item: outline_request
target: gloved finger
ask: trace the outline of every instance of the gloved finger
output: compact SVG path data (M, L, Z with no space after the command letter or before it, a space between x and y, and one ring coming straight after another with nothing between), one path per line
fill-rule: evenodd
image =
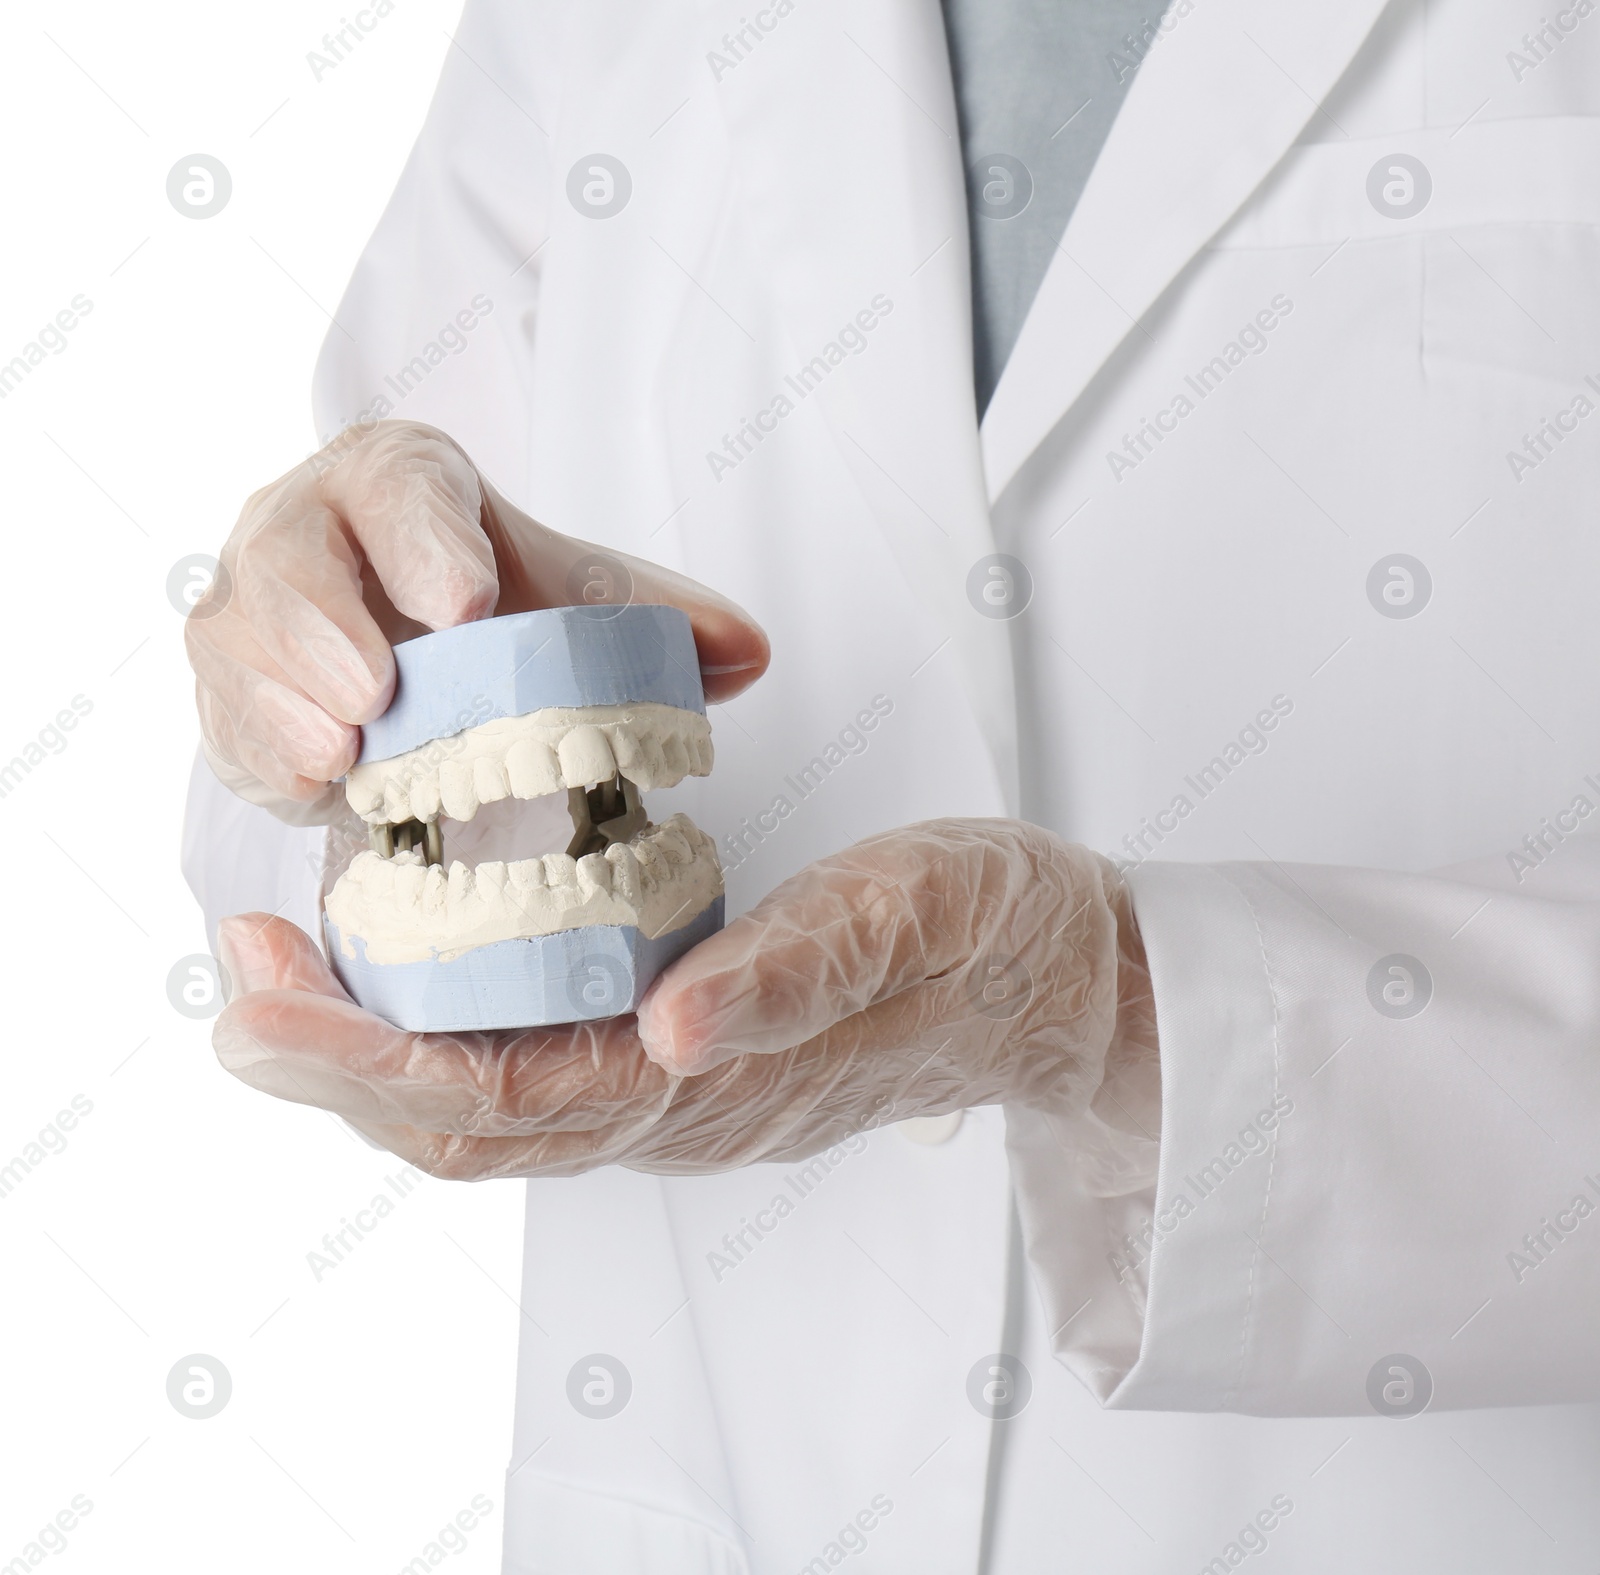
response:
M487 483L485 517L501 567L501 612L511 612L578 603L612 602L672 605L688 615L694 634L705 697L715 703L732 698L759 678L770 662L770 641L755 620L734 602L685 575L607 547L600 547L549 529L516 510Z
M394 669L390 646L364 602L359 549L340 514L297 477L252 502L222 559L234 581L233 603L257 643L288 680L318 706L343 723L356 725L380 715L393 695Z
M223 918L218 926L218 959L231 984L231 999L262 990L282 989L304 991L347 1003L351 998L329 968L323 954L309 935L288 920L261 912L250 912Z
M585 1132L551 1132L529 1137L496 1137L430 1132L407 1126L388 1126L352 1121L351 1125L364 1136L436 1179L470 1181L536 1176L551 1177L579 1175L616 1160L626 1150L633 1136L624 1128Z
M472 1048L465 1042L408 1035L353 1005L291 988L257 990L230 1003L213 1026L213 1046L220 1064L235 1076L272 1096L325 1109L352 1121L419 1125L442 1131L470 1131L492 1112L492 1096Z
M770 661L770 643L764 630L738 605L688 577L628 555L617 554L632 575L635 602L674 605L689 616L695 640L702 684L707 701L716 704L732 698L755 682L766 670Z
M1058 906L1065 875L1055 854L1066 846L1019 822L948 820L923 823L882 834L811 866L777 888L753 910L679 959L654 985L639 1009L639 1033L647 1053L667 1069L691 1076L739 1054L771 1054L808 1040L842 1019L925 979L967 967L981 951L982 935L996 914L1003 914L1013 933L1028 934L1028 925L1016 923L1018 907L1048 913Z
M343 784L318 781L293 773L262 754L258 746L234 738L230 723L223 722L218 733L231 741L228 754L214 746L210 727L202 727L201 749L213 773L224 786L246 801L268 809L289 825L323 825L336 818L345 796ZM202 690L197 695L197 705L204 716L210 699ZM260 767L260 772L250 769L252 764Z
M223 919L218 930L218 958L232 986L232 998L213 1029L213 1046L221 1065L244 1081L275 1096L345 1114L382 1110L392 1120L397 1108L370 1086L372 1061L404 1034L353 1005L311 940L291 922L270 915L252 913ZM365 1052L366 1067L356 1060L353 1051ZM338 1012L318 1014L318 1007L338 1007Z
M438 1133L506 1136L558 1131L595 1131L657 1118L670 1102L673 1080L640 1052L629 1020L516 1033L427 1035L404 1032L349 1003L289 985L253 990L229 1004L214 1026L213 1045L223 1066L266 1093L333 1111L353 1122L407 1125Z
M476 469L460 448L440 431L418 423L385 420L342 455L321 476L319 495L348 525L397 611L436 630L486 617L495 611L500 589L494 550L483 524L483 494Z
M197 702L204 739L213 753L246 769L276 791L300 798L295 785L307 781L319 789L343 774L355 760L359 747L359 731L335 718L275 674L275 667L244 628L209 636L204 655L194 663L197 674Z
M798 1133L828 1129L842 1135L858 1126L872 1105L855 1090L842 1086L858 1073L848 1065L848 1055L815 1055L809 1045L786 1056L747 1058L699 1078L676 1083L669 1111L635 1108L624 1114L615 1108L605 1126L587 1130L548 1130L508 1137L426 1131L416 1128L352 1122L359 1132L432 1175L445 1179L479 1180L495 1176L576 1175L613 1161L656 1174L710 1174L804 1147Z

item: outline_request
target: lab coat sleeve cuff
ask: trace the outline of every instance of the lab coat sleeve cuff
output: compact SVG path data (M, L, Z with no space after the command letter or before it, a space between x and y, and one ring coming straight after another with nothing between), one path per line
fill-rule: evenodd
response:
M1282 1027L1266 936L1257 911L1227 868L1152 862L1128 876L1155 992L1161 1053L1163 1126L1160 1171L1147 1239L1140 1242L1149 1288L1139 1359L1112 1397L1115 1405L1193 1411L1237 1409L1257 1279L1265 1270L1258 1248L1271 1200L1278 1125L1294 1106L1284 1089Z
M1162 1079L1161 1171L1154 1186L1120 1197L1093 1197L1072 1163L1070 1131L1031 1111L1008 1108L1008 1144L1030 1265L1043 1300L1051 1349L1105 1405L1143 1409L1226 1409L1238 1383L1257 1239L1271 1181L1271 1134L1279 1092L1278 1027L1261 929L1244 894L1225 874L1212 867L1150 864L1128 876L1156 996ZM1204 1191L1223 1154L1246 1155L1250 1162L1231 1167L1226 1186Z
M1033 1117L1018 1121L1012 1138L1020 1207L1057 1354L1114 1407L1278 1415L1390 1415L1385 1374L1406 1373L1434 1410L1571 1402L1600 1394L1591 1310L1600 1294L1599 1173L1593 1136L1600 1104L1600 988L1600 838L1573 838L1537 887L1508 859L1427 874L1326 866L1144 864L1128 877L1154 989L1162 1081L1159 1169L1147 1217L1096 1265L1086 1247L1093 1233L1116 1234L1118 1206L1088 1197L1073 1179L1072 1152Z

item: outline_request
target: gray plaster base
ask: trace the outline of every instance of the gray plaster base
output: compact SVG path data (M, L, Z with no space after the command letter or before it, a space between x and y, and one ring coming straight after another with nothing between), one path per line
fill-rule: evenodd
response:
M345 956L340 933L324 913L323 922L335 973L360 1006L405 1030L423 1032L472 1031L541 1026L607 1018L633 1012L653 979L679 956L723 927L724 899L720 896L683 927L651 940L632 926L588 926L535 938L504 941L472 949L454 960L383 965L367 961L363 940L351 938L356 957Z
M383 760L494 719L523 715L548 707L574 708L654 702L704 715L705 707L692 625L683 611L665 605L639 604L615 607L561 607L492 618L423 635L393 647L397 688L386 712L362 728L361 763Z

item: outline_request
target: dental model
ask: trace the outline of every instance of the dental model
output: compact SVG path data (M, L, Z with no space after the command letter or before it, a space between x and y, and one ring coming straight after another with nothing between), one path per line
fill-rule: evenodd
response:
M363 730L362 753L345 780L347 801L368 827L369 847L357 853L326 895L324 924L335 971L358 1004L407 1030L440 1032L536 1026L614 1016L634 1010L648 985L669 962L723 925L722 874L712 840L679 813L653 826L639 794L710 773L712 748L691 624L677 608L645 605L560 608L500 617L431 634L396 645L397 687L390 709ZM564 851L513 855L541 819L526 802L564 793L572 831ZM500 856L446 865L446 821L450 843Z

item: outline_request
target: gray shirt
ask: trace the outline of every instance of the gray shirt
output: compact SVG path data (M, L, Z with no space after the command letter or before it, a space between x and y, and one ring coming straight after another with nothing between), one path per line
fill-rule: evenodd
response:
M975 380L978 412L982 415L1139 62L1150 48L1165 0L942 0L967 178L972 271Z

